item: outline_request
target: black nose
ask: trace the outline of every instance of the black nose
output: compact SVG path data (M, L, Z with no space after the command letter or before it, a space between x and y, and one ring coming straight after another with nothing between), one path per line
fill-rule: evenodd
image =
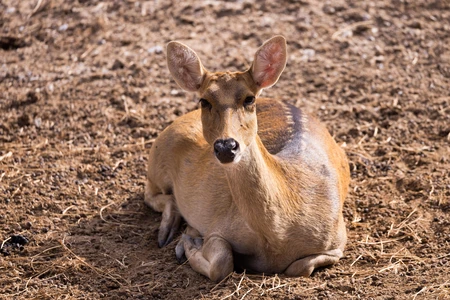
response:
M233 161L239 148L239 143L235 140L231 138L227 139L221 139L217 140L214 144L214 153L221 163L229 163Z

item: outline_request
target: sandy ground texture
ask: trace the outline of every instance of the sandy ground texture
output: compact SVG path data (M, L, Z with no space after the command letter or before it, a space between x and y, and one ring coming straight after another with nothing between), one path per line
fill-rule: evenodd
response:
M0 9L0 299L224 299L298 299L450 299L450 2L446 0L314 1L198 1L2 0ZM318 116L348 153L352 175L351 190L344 209L349 238L345 256L337 265L317 271L309 279L234 273L217 285L192 270L189 265L177 265L174 253L176 241L161 250L157 246L157 231L161 217L143 204L147 152L160 132L179 116L198 107L196 95L183 92L170 77L165 60L165 44L171 40L178 40L192 46L209 70L245 70L262 41L280 33L288 39L288 64L277 85L264 92L264 96L280 98Z

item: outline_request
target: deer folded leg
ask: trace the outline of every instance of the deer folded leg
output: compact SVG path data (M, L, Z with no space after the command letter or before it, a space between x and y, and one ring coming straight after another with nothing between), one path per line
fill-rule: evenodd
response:
M309 277L314 270L314 269L330 265L337 263L343 254L342 250L338 249L333 249L335 250L330 250L323 253L309 256L303 258L295 261L286 269L284 273L285 275L295 277L300 276Z
M201 245L199 237L195 239L183 233L182 239L183 241L185 254L192 268L199 273L209 278L213 281L218 282L230 274L233 270L233 257L231 245L221 237L213 236L209 238Z
M159 201L160 203L165 200L164 207L162 214L162 218L159 229L158 236L158 243L159 247L163 247L169 244L173 239L174 235L180 226L181 220L181 216L177 209L173 199L173 195L164 195L160 194L153 198L161 198L153 201Z
M184 242L184 240L189 237L192 238L194 242L194 243L199 249L201 247L203 243L203 239L198 231L192 227L188 225L185 232L182 236L182 237L179 241L175 249L176 256L178 263L183 264L187 259L185 255ZM184 237L184 235L187 235L188 237Z
M147 180L145 188L144 197L144 203L149 207L158 212L163 212L166 204L168 202L174 201L174 196L170 193L163 193L163 191L155 184L151 181Z

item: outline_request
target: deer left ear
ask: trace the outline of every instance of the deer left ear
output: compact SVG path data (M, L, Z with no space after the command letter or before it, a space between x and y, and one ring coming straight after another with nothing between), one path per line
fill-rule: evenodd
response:
M286 65L287 56L286 41L283 36L276 36L265 42L258 50L257 49L251 69L252 76L255 83L259 89L268 88L275 84L278 80Z

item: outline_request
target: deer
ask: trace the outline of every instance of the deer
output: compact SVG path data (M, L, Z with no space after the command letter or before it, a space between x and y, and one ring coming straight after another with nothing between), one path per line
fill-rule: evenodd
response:
M166 46L168 68L176 83L185 91L198 93L200 108L178 118L157 136L149 152L148 167L144 201L149 207L162 214L158 235L158 243L161 248L172 242L183 220L188 224L175 248L176 257L181 262L187 260L192 269L218 283L238 269L254 273L281 274L291 277L310 276L315 269L337 263L342 256L347 240L343 209L344 200L348 191L350 179L349 166L345 152L335 141L322 123L302 110L281 100L260 97L262 90L274 86L285 68L287 59L287 45L284 36L273 36L256 51L252 65L245 71L210 72L204 67L195 51L182 43L173 41Z

